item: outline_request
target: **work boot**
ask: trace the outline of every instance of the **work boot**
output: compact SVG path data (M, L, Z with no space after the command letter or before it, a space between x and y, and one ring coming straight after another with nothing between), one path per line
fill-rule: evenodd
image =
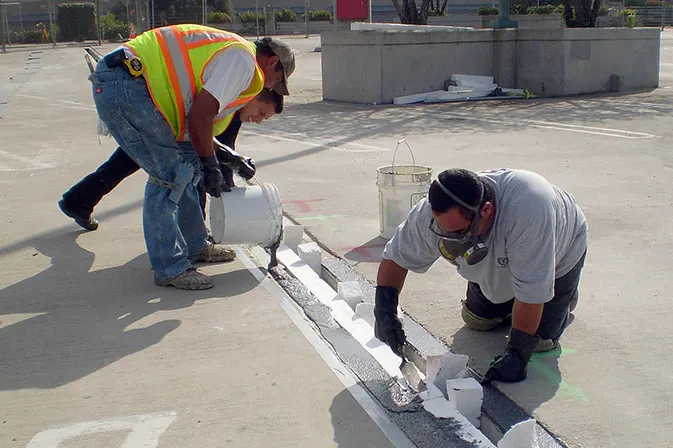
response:
M166 280L160 280L155 277L155 284L159 286L172 286L178 289L189 290L203 290L213 288L213 283L211 279L197 270L198 269L192 267L172 279Z
M218 245L207 241L203 251L198 256L194 257L194 262L199 262L212 263L233 261L236 257L235 251L231 248L224 245Z
M505 319L497 317L489 319L478 316L471 311L467 306L465 300L461 301L462 305L462 309L461 314L462 318L467 326L472 329L479 331L487 331L492 329L496 327L502 323Z
M93 217L89 216L85 216L77 213L72 210L67 208L65 201L62 198L58 203L59 207L64 214L69 217L75 220L76 223L82 227L87 230L93 231L98 228L98 223Z

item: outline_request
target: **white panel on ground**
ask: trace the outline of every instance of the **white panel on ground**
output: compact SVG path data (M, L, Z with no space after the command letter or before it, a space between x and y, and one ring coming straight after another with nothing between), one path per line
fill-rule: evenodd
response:
M355 311L358 317L364 319L367 323L373 327L375 323L374 312L374 304L364 303L365 302L357 304Z
M449 80L458 82L459 81L463 83L462 85L468 85L475 86L473 85L493 84L494 82L493 77L485 76L472 75L462 74L452 74Z
M309 266L315 272L319 275L321 274L321 252L320 248L316 242L301 244L297 246L297 254L301 260Z
M302 242L304 231L304 226L300 225L289 225L285 224L283 231L283 243L291 249L296 252L298 247Z
M348 282L338 282L337 289L338 295L336 299L344 300L354 310L356 309L357 305L363 301L363 295L359 283L355 281L350 281Z
M429 382L433 382L441 390L445 397L448 396L445 389L447 380L456 378L466 367L470 356L457 354L448 351L441 356L428 356L426 360L426 375Z
M471 377L465 378L451 379L446 381L446 388L448 396L448 401L454 405L460 413L468 419L475 427L479 428L480 424L481 408L483 400L483 389L480 383L475 379Z
M425 101L431 99L435 98L440 95L447 92L444 90L438 90L416 94L408 95L393 98L393 103L396 105L400 105L411 104Z
M536 429L536 419L530 419L525 421L518 423L507 431L497 445L498 448L539 448L539 444L535 433Z

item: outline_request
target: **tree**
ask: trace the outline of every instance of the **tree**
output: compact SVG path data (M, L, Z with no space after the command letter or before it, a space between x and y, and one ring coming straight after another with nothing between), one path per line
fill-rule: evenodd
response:
M415 0L391 0L400 19L403 24L427 24L427 20L430 3L430 0L421 0L422 2L419 10L416 4Z
M596 27L597 19L601 4L601 0L563 0L563 2L565 13L564 12L567 27Z

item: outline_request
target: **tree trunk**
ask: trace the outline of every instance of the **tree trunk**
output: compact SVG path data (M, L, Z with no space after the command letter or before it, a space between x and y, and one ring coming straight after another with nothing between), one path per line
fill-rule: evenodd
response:
M572 9L571 0L563 0L564 10L564 14L567 28L573 28L576 24L574 19L573 18L573 14Z
M590 17L589 26L592 27L596 27L597 25L597 19L600 7L601 7L601 0L594 0L594 1Z
M430 0L422 0L420 11L417 6L415 0L392 0L392 2L400 19L401 23L406 24L419 24L423 25L427 24L427 20L430 4Z

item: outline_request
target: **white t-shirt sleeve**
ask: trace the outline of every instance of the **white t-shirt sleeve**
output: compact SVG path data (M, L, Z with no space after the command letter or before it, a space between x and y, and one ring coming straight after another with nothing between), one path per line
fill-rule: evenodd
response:
M431 217L430 205L424 198L412 208L404 222L398 228L393 236L384 248L383 258L393 261L400 266L415 273L425 273L441 255L438 246L438 238L434 237L429 228Z
M247 90L253 77L255 69L255 61L245 49L232 48L225 51L222 51L215 55L205 67L203 78L203 88L216 98L219 103L219 112L221 112L226 106L237 98L243 91Z

